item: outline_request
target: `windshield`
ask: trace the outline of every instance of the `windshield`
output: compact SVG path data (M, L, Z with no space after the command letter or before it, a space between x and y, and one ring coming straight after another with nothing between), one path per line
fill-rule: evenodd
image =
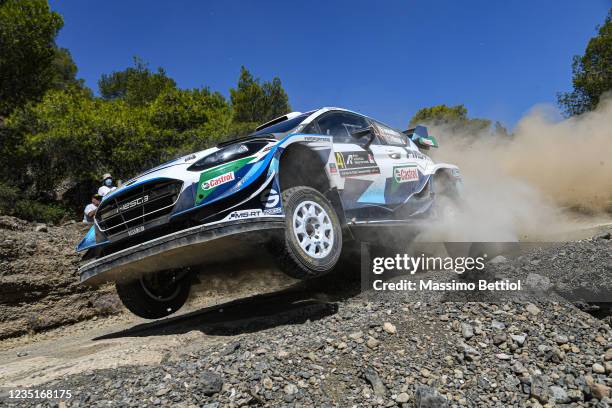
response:
M266 134L275 133L285 133L295 128L313 112L309 112L300 115L294 118L283 121L272 125L262 129L252 134L252 136L262 135Z

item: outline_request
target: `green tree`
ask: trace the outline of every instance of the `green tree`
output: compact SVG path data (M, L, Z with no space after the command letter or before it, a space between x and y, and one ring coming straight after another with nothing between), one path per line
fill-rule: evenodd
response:
M84 88L84 80L76 78L77 71L77 67L68 49L64 48L56 48L54 58L52 62L52 72L53 74L51 83L51 87L55 89L66 89L72 87L77 87Z
M445 126L449 127L453 130L459 130L465 132L476 134L491 129L491 120L485 119L469 118L467 109L463 104L454 106L448 106L443 104L420 109L410 120L409 127L412 127L417 124L426 124L436 126Z
M118 99L124 99L129 105L136 106L140 106L151 102L161 93L169 89L175 89L176 85L175 81L167 75L164 69L159 67L155 73L149 69L147 64L137 57L134 57L134 67L129 67L124 70L102 75L98 82L99 90L102 98L109 100Z
M612 9L610 9L603 25L598 27L598 35L590 39L583 56L574 56L572 67L573 75L573 91L559 94L558 103L567 116L577 115L594 109L599 102L601 96L604 92L612 90Z
M260 79L255 79L246 68L242 66L238 83L236 89L230 89L231 101L234 113L234 122L258 124L267 121L291 111L287 94L283 88L279 77L274 77L271 82L267 81L260 85Z
M187 90L183 89L172 89L162 92L150 106L150 116L152 124L157 127L163 129L173 129L181 132L186 130L200 127L209 122L214 111L225 110L229 116L229 105L223 96L217 92L211 92L208 88Z
M55 43L55 38L63 23L62 17L58 13L51 11L46 0L5 0L0 3L0 116L6 116L17 107L22 106L28 101L40 99L46 91L52 87L57 74L55 62L58 55Z
M409 127L421 123L429 123L434 125L451 122L459 122L467 120L467 110L463 104L450 107L444 104L423 108L416 112L410 121Z
M291 111L288 96L285 90L283 89L280 78L274 77L271 82L264 82L262 87L264 94L264 104L266 111L264 122L283 115Z
M205 148L211 144L220 141L229 132L232 119L231 109L226 99L219 92L211 92L208 88L187 90L173 89L163 92L149 107L149 120L154 127L161 130L176 139L178 149L185 153Z
M18 147L24 160L18 160L27 166L27 170L19 173L31 175L34 192L52 191L65 180L79 181L97 180L102 172L109 171L119 178L127 179L146 169L181 155L204 148L223 139L226 134L231 132L232 114L229 104L221 94L205 89L184 90L170 89L164 91L152 102L144 106L132 106L122 99L107 100L93 97L88 90L75 87L63 90L50 90L40 103L32 103L14 112L8 119L5 127L11 130L10 134L21 136L10 145Z

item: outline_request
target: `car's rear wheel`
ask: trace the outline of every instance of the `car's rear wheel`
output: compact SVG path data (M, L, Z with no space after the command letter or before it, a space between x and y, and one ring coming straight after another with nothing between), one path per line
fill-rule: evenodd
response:
M167 316L175 312L181 308L188 298L191 285L190 278L183 273L175 271L169 271L144 275L138 279L127 282L116 282L116 288L117 292L123 304L133 313L141 317L149 319L154 319Z
M319 192L311 187L299 186L283 190L282 197L285 215L285 231L279 242L274 242L273 249L281 269L290 276L299 279L304 279L322 275L332 270L338 261L342 248L342 231L338 217L331 203Z

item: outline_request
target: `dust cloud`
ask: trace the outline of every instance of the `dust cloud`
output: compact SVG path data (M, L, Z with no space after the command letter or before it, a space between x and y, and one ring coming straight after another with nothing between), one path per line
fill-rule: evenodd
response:
M490 131L476 135L440 126L430 128L430 132L440 140L440 148L430 152L434 160L456 164L460 167L464 182L463 201L461 207L449 212L425 234L426 238L456 241L502 241L542 239L564 231L609 221L612 210L612 94L603 100L595 111L560 121L553 119L551 106L538 106L518 122L511 136L497 134Z
M244 298L261 294L282 290L294 285L297 281L284 274L275 266L274 259L263 250L257 256L227 264L223 264L194 268L193 271L197 274L199 282L193 287L189 300L189 306L196 307L216 305L240 298Z

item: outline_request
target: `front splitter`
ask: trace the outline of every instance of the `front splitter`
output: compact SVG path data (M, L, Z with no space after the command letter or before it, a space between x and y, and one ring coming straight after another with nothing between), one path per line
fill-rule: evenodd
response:
M92 285L98 285L106 282L125 281L131 280L148 273L199 265L214 264L241 259L256 254L262 244L284 229L284 221L282 217L266 217L249 220L233 221L193 227L148 241L86 263L79 268L80 282Z

